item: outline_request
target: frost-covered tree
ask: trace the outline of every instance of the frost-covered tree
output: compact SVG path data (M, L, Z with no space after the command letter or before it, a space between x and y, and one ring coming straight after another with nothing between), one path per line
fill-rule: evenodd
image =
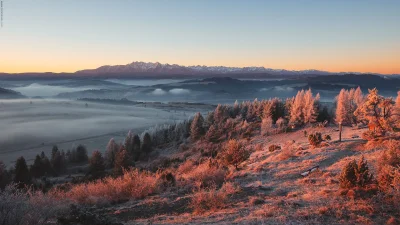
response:
M190 131L190 135L192 139L192 140L196 140L200 138L200 137L204 135L205 131L204 130L203 123L204 125L204 120L201 114L200 113L196 113L191 124Z
M261 134L264 135L268 135L272 133L274 129L273 121L271 117L266 117L262 119L261 126Z
M396 127L400 128L400 91L396 94L398 94L396 98L394 107L393 112L393 118L395 122L396 120Z
M302 110L303 110L304 122L305 123L315 123L318 116L318 108L317 108L319 100L319 92L315 98L313 95L311 89L310 89L306 91L304 95L304 102Z
M376 88L369 90L369 95L367 95L364 103L357 108L355 114L359 120L367 122L369 126L371 131L377 136L384 135L386 131L392 130L393 126L393 119L392 114L394 102L391 98L385 98L378 94L378 90Z
M111 138L107 145L105 153L105 163L107 168L112 168L114 165L116 154L117 154L119 150L119 146L115 141L113 138Z
M304 90L300 90L302 91L298 91L297 95L296 95L293 103L291 107L290 116L290 120L289 122L294 125L302 125L304 121L303 109L304 99Z
M347 124L349 123L348 118L349 109L348 104L349 101L348 94L345 89L342 89L337 97L336 110L336 122L339 124Z
M353 100L353 101L356 106L357 107L358 107L363 104L364 100L364 97L362 91L360 87L356 87L358 88L354 91Z

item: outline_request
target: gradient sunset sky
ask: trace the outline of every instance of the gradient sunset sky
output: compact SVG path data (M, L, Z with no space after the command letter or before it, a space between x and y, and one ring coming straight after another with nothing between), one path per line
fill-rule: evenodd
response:
M192 0L149 0L135 1L113 0L3 0L3 26L0 30L0 72L16 73L21 72L74 72L78 70L95 68L103 65L126 64L135 61L156 62L185 65L262 66L270 68L295 70L314 69L336 72L344 71L373 72L388 74L400 74L400 0L371 1L367 0L338 0L334 1L320 0L311 1L303 0L284 1Z

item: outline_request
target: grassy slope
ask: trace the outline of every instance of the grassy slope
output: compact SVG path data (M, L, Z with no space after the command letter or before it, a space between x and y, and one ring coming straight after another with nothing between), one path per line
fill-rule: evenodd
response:
M253 152L250 158L241 165L242 169L238 171L231 170L227 178L240 186L241 191L229 198L228 203L224 209L206 213L201 215L193 215L189 201L193 194L183 192L177 189L140 200L131 201L108 208L103 208L99 212L109 214L128 224L204 224L208 223L217 224L256 224L260 223L271 224L319 224L323 223L334 224L359 223L368 224L378 224L385 223L391 216L377 212L390 210L381 208L370 199L352 199L346 196L341 196L337 177L347 161L357 159L362 155L367 159L372 170L380 153L379 149L366 150L365 142L359 138L351 138L355 135L361 136L362 130L344 129L343 142L339 143L333 140L337 140L337 132L332 128L310 128L308 132L316 131L331 135L333 141L329 142L328 146L320 148L311 148L302 130L291 133L274 135L266 137L256 136L250 140L249 144L254 144L262 143L264 147L262 151ZM296 151L295 155L287 159L282 160L282 150L268 152L268 146L273 143L281 144L296 139L295 147ZM300 173L316 165L320 165L320 170L311 174L307 177L301 177ZM181 156L183 152L168 152L174 156Z

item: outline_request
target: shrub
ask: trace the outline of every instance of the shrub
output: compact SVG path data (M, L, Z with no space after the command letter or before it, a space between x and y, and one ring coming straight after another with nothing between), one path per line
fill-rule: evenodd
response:
M182 167L178 168L178 171L182 171L189 170L189 171L182 174L182 177L188 181L193 182L195 186L202 188L209 187L214 185L218 187L222 185L225 180L226 172L225 170L216 166L211 163L207 162L205 162L201 164L196 167L189 161L187 163L183 164L182 163ZM191 171L189 169L192 167Z
M279 150L282 148L280 146L273 144L271 145L270 145L268 149L270 152L274 152L275 150Z
M322 140L322 138L321 133L317 132L313 134L311 134L308 136L308 140L311 146L312 145L314 147L319 146L321 144Z
M287 141L282 148L282 150L280 154L279 155L279 160L286 160L295 156L296 154L296 149L295 142L293 141Z
M27 190L17 189L17 185L10 185L5 188L5 190L0 192L0 224L7 225L36 225L49 224L51 220L60 215L65 211L65 203L60 201L56 201L45 195L40 192L35 192L31 190L25 191Z
M70 199L78 203L89 204L94 204L106 201L118 201L131 198L138 199L143 198L158 191L158 188L156 176L152 173L145 171L140 171L136 169L126 170L123 172L123 176L115 178L108 177L101 180L97 180L92 182L74 185L70 190L64 193L53 189L52 195L65 199L65 198Z
M379 169L378 178L377 178L380 189L387 192L391 192L396 188L395 183L400 181L400 141L390 140L384 144L389 148L384 151L379 159L378 164Z
M158 170L156 173L157 181L159 186L162 187L168 187L175 186L176 182L175 176L174 175L171 171L167 170Z
M208 211L216 211L216 210L224 208L226 205L228 195L222 190L217 190L216 187L212 187L207 189L202 189L195 193L192 198L191 203L192 208L193 207L195 215L196 214L201 214Z
M242 142L232 139L228 141L228 142L224 147L223 151L221 154L221 161L224 165L228 166L232 165L237 169L240 164L249 158L250 154L251 153L247 150Z
M325 137L323 139L326 141L330 141L331 140L331 136L327 134L323 136Z
M358 163L354 160L350 162L343 168L341 173L339 177L340 186L343 188L364 187L368 185L369 184L373 183L373 178L372 174L370 174L366 159L365 161L363 156L361 158L358 162Z
M390 140L385 143L385 144L388 149L385 150L382 154L382 155L378 161L380 166L389 165L393 167L399 167L400 165L400 141L394 140Z

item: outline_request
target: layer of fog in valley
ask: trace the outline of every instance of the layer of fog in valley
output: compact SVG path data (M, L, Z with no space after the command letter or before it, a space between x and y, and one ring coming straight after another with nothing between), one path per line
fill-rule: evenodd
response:
M179 110L160 109L156 108L127 105L102 104L97 103L71 100L47 99L24 99L20 100L0 100L0 159L10 166L16 158L22 155L29 161L33 159L35 155L43 151L48 155L53 145L57 145L61 149L68 150L79 144L85 144L90 154L94 150L98 149L104 151L106 145L110 138L115 138L118 142L123 141L124 137L129 130L139 133L148 128L157 124L172 123L185 119L192 115L195 111L183 109Z
M356 88L360 85L365 94L369 88L378 87L380 94L387 96L396 96L399 79L395 79L364 75L361 81L359 75L338 76L300 77L289 79L235 79L227 77L180 79L123 79L111 78L107 79L83 78L11 79L0 80L0 159L9 165L19 156L24 155L27 160L31 161L35 155L43 151L49 153L53 144L61 149L68 150L79 144L83 144L87 146L89 153L95 149L104 150L109 139L113 137L120 143L129 130L139 133L148 128L157 124L171 123L185 119L199 111L204 114L213 109L218 104L232 104L236 101L253 101L254 99L285 98L295 96L299 90L312 88L313 93L320 93L321 101L330 104L342 88Z

